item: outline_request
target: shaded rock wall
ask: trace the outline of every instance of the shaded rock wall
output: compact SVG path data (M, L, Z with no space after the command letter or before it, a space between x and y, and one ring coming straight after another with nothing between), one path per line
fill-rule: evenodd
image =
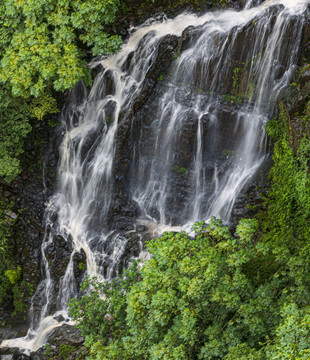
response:
M0 316L4 324L0 329L0 338L6 338L22 336L26 333L30 321L28 314L31 298L41 278L40 264L41 254L41 244L43 240L45 232L44 216L45 210L45 203L53 192L56 178L58 141L60 128L52 128L45 122L40 122L34 128L32 132L26 140L25 145L25 152L22 159L22 165L23 171L11 185L5 184L0 184L0 190L6 197L15 203L15 210L18 215L18 218L13 230L13 255L16 262L16 266L22 267L22 278L17 285L13 303L8 300ZM19 310L11 315L14 310L14 306Z

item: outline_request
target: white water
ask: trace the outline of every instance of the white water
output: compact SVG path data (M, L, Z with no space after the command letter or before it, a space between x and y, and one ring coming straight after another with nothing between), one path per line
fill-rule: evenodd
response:
M150 21L137 29L131 29L132 35L119 54L110 57L100 62L104 70L97 76L89 93L81 84L72 93L72 101L62 117L65 130L60 151L59 178L58 190L49 202L47 212L47 227L53 229L47 233L42 246L43 273L45 278L34 296L31 312L32 326L25 338L4 340L0 346L19 347L26 353L36 350L42 346L51 330L60 325L51 314L55 311L68 319L66 304L76 294L78 285L74 276L74 255L82 249L86 254L87 274L101 276L108 280L118 274L130 234L135 232L134 228L125 232L110 228L109 223L117 189L114 173L117 133L141 91L148 71L152 65L162 38L167 35L181 36L183 31L190 25L201 28L196 40L181 52L166 75L159 95L154 101L156 110L150 114L151 126L142 124L141 134L137 138L133 154L126 154L131 161L126 187L122 190L138 204L141 214L134 227L139 224L147 225L150 233L158 235L162 230L187 228L192 222L216 216L228 221L237 196L265 160L266 137L264 131L264 126L270 114L270 107L281 89L288 84L296 63L303 22L302 15L309 0L270 0L256 7L254 1L249 1L245 9L239 12L228 10L208 13L200 17L183 14L172 20ZM223 113L223 86L227 61L236 56L236 47L240 45L239 35L243 33L247 34L239 51L242 61L249 64L246 94L248 100L235 107L234 113ZM60 236L74 247L67 268L60 282L55 306L56 284L51 274L45 250L52 245L56 235ZM182 157L182 142L188 125L196 127L191 138L192 157L185 161ZM232 121L230 137L226 147L221 136L221 124ZM182 179L174 168L186 166L186 174ZM278 9L276 18L270 10L280 3L284 6L282 10ZM141 257L147 257L141 240L139 244ZM276 66L281 66L282 72L278 78L274 76ZM289 44L285 38L288 29L294 41ZM38 298L42 304L39 315L35 309ZM190 99L188 104L180 101L179 94ZM232 155L218 159L223 150ZM130 126L136 130L135 115ZM294 27L289 21L294 16ZM126 65L131 55L133 59ZM179 181L183 183L179 190Z

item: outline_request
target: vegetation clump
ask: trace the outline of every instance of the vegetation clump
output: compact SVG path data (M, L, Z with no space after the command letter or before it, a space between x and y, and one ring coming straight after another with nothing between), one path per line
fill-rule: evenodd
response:
M307 359L310 344L308 334L310 330L308 302L302 292L310 292L304 288L304 276L309 276L309 269L301 275L297 267L293 267L289 258L278 258L279 244L272 247L268 242L263 241L258 219L244 219L240 221L234 233L219 220L212 218L210 225L202 222L194 224L195 237L191 237L184 232L176 233L166 233L159 239L150 241L147 246L153 257L140 268L136 264L125 273L124 277L111 283L86 282L85 287L92 286L90 293L83 296L81 300L75 299L71 301L70 311L86 338L85 344L90 348L90 359L211 359L245 359L285 359L296 358ZM294 263L300 252L296 251Z
M122 41L120 36L109 34L106 30L108 25L113 24L119 5L119 0L106 0L98 2L93 0L83 1L67 0L55 2L50 0L32 1L21 1L5 0L0 3L0 85L0 157L1 165L0 172L0 177L8 182L12 181L20 171L19 158L23 151L23 144L24 140L31 130L31 124L59 111L54 92L63 92L73 87L78 81L83 80L89 84L90 78L87 60L91 56L117 52Z

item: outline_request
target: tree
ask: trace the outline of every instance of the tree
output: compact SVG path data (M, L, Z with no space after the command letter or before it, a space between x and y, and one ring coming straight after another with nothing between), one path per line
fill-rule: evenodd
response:
M306 359L309 354L309 287L306 279L310 272L308 266L301 267L309 256L308 245L300 253L290 257L284 252L283 259L279 258L279 250L284 248L275 243L272 249L268 242L262 242L258 221L254 219L244 219L240 221L234 233L219 220L212 218L209 225L202 222L194 224L195 237L192 237L184 232L176 233L165 233L161 238L148 242L147 247L152 256L133 277L130 268L123 278L94 288L89 295L84 295L81 301L74 299L71 313L86 337L86 344L90 349L90 359L137 360L233 360ZM116 311L115 304L119 304Z
M193 226L196 234L193 238L184 232L164 234L160 239L153 240L146 245L152 256L151 260L146 262L141 270L139 281L134 281L122 291L121 310L115 317L113 305L115 297L111 292L117 282L101 287L99 293L93 292L84 296L80 302L76 298L71 306L71 315L78 321L78 325L86 335L90 335L86 344L90 347L93 358L116 359L211 359L223 358L231 347L243 343L245 338L251 347L259 345L259 340L264 338L268 328L268 317L258 318L265 309L258 299L251 303L257 287L243 268L258 254L254 237L258 227L257 220L241 220L237 228L236 236L232 235L228 227L222 225L220 220L213 219L208 226L203 221ZM115 320L121 318L122 332L115 336L110 332ZM257 326L251 333L249 328L253 325ZM109 317L109 328L104 322ZM106 304L100 312L102 301ZM124 276L129 278L130 271ZM96 310L96 316L90 315ZM259 297L265 300L264 296Z
M70 301L69 306L70 314L74 320L77 320L78 328L80 328L85 339L85 343L90 349L91 358L98 359L117 359L128 359L128 354L123 345L122 339L128 332L128 328L126 325L126 296L133 284L141 280L139 264L135 261L128 270L125 270L122 276L109 282L103 282L96 278L86 279L81 288L81 292L89 291L80 298L75 298Z
M89 0L85 1L79 0L3 0L0 5L0 83L2 83L0 90L0 176L8 182L12 181L20 171L19 158L23 151L23 141L32 129L30 122L41 120L44 116L58 112L57 103L53 95L54 91L63 91L72 88L78 80L90 81L89 70L86 60L88 52L94 55L106 53L112 53L118 50L122 39L116 35L110 35L105 31L107 26L113 22L120 0Z
M279 359L284 360L298 359L299 360L308 360L310 357L310 315L309 308L301 309L297 308L296 304L292 303L284 306L281 312L282 318L282 322L276 330L276 337L273 343L267 347L267 358L273 360Z
M221 221L213 218L208 226L203 221L193 226L196 233L194 239L184 232L164 234L160 239L151 241L147 246L152 255L151 261L146 262L142 270L142 281L133 286L128 296L127 319L130 336L123 340L135 359L187 359L216 359L223 358L229 347L242 342L245 337L252 346L257 344L263 333L258 329L254 334L249 334L249 324L242 304L248 304L255 293L255 288L242 269L253 257L256 252L253 237L258 225L255 220L242 220L236 230L237 236L233 236L227 226L222 226Z
M121 41L120 36L110 35L105 31L105 27L113 22L119 4L119 0L89 0L85 1L79 0L64 0L60 1L50 0L4 0L0 6L0 53L1 57L0 78L1 82L6 83L12 88L13 95L27 97L31 95L37 97L44 91L47 86L52 87L59 92L72 88L76 82L82 79L89 79L88 70L85 59L87 49L91 50L93 55L115 52L119 48Z

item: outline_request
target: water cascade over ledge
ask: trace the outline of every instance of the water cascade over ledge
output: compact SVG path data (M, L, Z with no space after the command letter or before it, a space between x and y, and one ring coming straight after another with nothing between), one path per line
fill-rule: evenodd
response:
M194 222L215 216L229 222L236 198L266 160L266 137L264 126L273 113L279 92L288 85L297 64L304 23L304 13L310 0L269 0L258 6L250 0L242 11L227 10L210 12L200 16L184 14L172 19L151 19L140 27L131 30L131 36L120 53L93 64L93 72L98 72L90 90L80 82L71 93L71 100L62 112L63 136L60 153L58 188L47 204L46 217L46 233L41 250L43 279L33 297L30 312L31 326L25 338L3 340L1 347L18 347L26 353L36 350L43 345L49 332L66 321L70 323L67 312L67 302L78 293L80 283L86 275L99 276L108 280L118 275L134 258L147 256L143 246L145 239L166 229L184 229ZM62 248L61 267L54 257L56 248Z

